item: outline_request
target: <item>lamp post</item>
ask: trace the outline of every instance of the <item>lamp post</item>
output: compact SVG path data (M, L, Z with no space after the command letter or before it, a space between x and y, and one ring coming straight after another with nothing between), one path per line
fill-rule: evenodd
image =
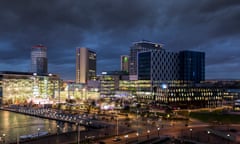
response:
M211 132L209 131L207 131L208 137L208 143L210 141L210 137L209 136Z
M124 136L126 140L126 144L127 144L127 141L128 135L126 135Z
M227 136L228 144L230 143L230 134L227 134Z
M160 128L159 127L157 128L158 132L158 136L159 136Z
M3 144L5 144L5 138L6 134L4 133L2 134L3 138Z
M192 129L188 129L190 130L190 137L192 140Z
M57 125L57 136L59 133L59 125Z
M36 129L38 130L38 138L39 136L40 128Z
M77 129L77 144L81 143L80 142L80 134L79 123L76 123Z
M147 139L149 139L150 130L147 130Z
M137 143L139 140L139 133L137 132L136 134L137 138Z
M116 136L117 138L119 134L119 130L118 119L118 112L117 110L116 117L116 123L117 121L116 126Z

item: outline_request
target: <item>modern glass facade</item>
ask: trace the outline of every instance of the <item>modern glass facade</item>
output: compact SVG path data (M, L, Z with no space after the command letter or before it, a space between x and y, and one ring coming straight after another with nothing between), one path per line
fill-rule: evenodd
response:
M163 103L173 107L186 108L206 108L217 107L222 106L224 93L224 89L216 87L198 86L177 86L173 87L166 85L166 87L158 87L156 91L155 101L158 103Z
M182 51L179 53L180 65L180 80L188 81L192 81L196 83L198 83L205 80L205 53L201 52L187 51Z
M138 71L137 73L138 68L137 61L138 54L139 52L143 52L151 50L157 50L162 49L162 44L155 43L148 41L144 40L142 41L133 43L133 44L130 48L130 57L129 74L132 75L137 75Z
M34 101L38 100L40 104L39 100L52 101L58 101L59 96L60 92L60 80L58 76L50 74L51 75L38 75L35 73L13 72L1 72L0 75L0 96L1 104L26 104L30 102L30 101Z
M187 82L191 81L195 83L200 83L200 81L204 81L205 79L205 53L201 52L189 51L182 51L178 53L174 52L168 52L163 49L159 50L150 50L146 52L139 52L138 57L138 79L141 80L151 80L152 82L157 81L174 81L178 80Z
M139 53L138 58L138 80L151 80L151 52L146 52L142 53Z

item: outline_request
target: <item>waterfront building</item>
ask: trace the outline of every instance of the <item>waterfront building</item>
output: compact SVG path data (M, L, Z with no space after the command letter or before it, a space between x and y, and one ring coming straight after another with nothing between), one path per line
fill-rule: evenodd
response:
M122 80L128 80L129 78L128 73L123 71L110 71L106 72L102 72L102 75L100 77L100 96L103 97L112 97L116 94L115 93L119 88L119 81Z
M140 103L142 100L146 102L146 99L151 99L152 97L152 84L150 80L120 80L119 83L119 91L122 92L128 93L128 96L130 96L137 99Z
M190 108L188 109L195 108L211 108L218 107L222 106L223 102L223 98L225 93L225 91L223 88L212 85L199 84L197 85L187 84L183 85L179 83L180 84L175 84L175 85L167 83L163 83L159 86L155 88L152 99L155 103L161 104L165 104L171 107L180 108Z
M87 80L95 80L96 78L96 52L87 48L81 47L83 48L77 48L76 51L76 83L81 83L85 84L89 81Z
M137 78L138 70L137 72L138 68L138 64L137 62L138 54L139 52L143 52L151 50L158 50L162 49L163 45L158 43L154 43L149 41L143 40L144 41L134 42L133 44L130 48L129 71L130 79L135 80L139 79Z
M121 71L124 71L128 73L129 71L129 56L126 55L122 55L121 58Z
M179 52L180 68L180 78L178 79L185 81L192 81L196 83L200 83L200 82L205 80L205 54L204 52L188 51L181 51Z
M0 104L25 104L30 103L41 104L53 102L59 102L60 97L60 85L61 81L58 75L52 74L50 74L40 75L36 73L26 72L17 72L4 71L0 72Z
M39 74L47 74L48 72L48 66L47 51L47 47L44 46L40 44L38 45L36 45L32 47L31 52L31 72L33 72Z

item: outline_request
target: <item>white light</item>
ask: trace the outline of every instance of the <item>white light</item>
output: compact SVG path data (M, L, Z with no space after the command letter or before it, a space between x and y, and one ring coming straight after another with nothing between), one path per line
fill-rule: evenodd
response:
M167 88L167 84L162 84L162 88L165 89Z
M106 75L108 73L106 72L102 72L103 75Z

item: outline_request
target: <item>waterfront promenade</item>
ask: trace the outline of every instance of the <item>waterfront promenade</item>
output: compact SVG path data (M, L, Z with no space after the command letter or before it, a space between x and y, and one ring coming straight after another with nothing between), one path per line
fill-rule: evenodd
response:
M106 137L110 137L116 135L115 131L116 127L114 121L106 121L95 119L94 119L92 114L73 114L65 113L61 111L55 109L43 108L39 108L19 107L16 106L12 107L3 107L0 109L22 114L28 115L41 118L54 120L58 122L72 124L73 128L69 130L64 129L59 125L57 128L56 132L51 132L46 136L41 137L37 137L30 139L25 140L21 140L14 142L10 142L13 143L35 144L40 143L38 144L51 143L60 144L77 143L77 139L82 142L86 141L93 142ZM119 126L120 135L121 134L127 133L131 131L129 127ZM78 126L80 127L78 131Z
M226 130L230 128L237 130L236 131L240 131L240 127L234 125L227 128L223 125L214 126L200 122L195 120L191 120L186 128L185 123L180 121L173 124L175 125L169 125L170 121L161 122L164 127L160 127L159 131L155 124L153 125L147 120L139 120L131 117L131 122L130 127L126 125L124 120L119 120L118 135L121 139L121 141L115 142L113 140L116 134L116 120L106 120L106 117L103 121L102 118L94 119L92 114L71 114L56 110L52 109L42 108L10 107L6 107L2 110L6 110L19 113L47 119L51 119L65 123L69 123L76 127L69 131L65 131L61 127L57 127L57 132L51 132L46 136L42 137L38 137L31 139L23 141L23 140L17 142L11 142L11 144L15 144L19 143L24 144L77 144L78 139L80 143L98 144L100 142L105 142L106 144L117 143L121 144L122 143L138 143L147 144L151 140L156 141L160 141L160 137L165 135L170 138L170 141L176 139L180 141L187 141L191 143L213 143L217 142L220 143L222 142L232 144L238 143L235 138L236 132L230 132ZM79 131L76 124L81 124L82 129ZM141 128L141 132L137 136L136 133L139 127ZM206 133L209 131L211 133Z

